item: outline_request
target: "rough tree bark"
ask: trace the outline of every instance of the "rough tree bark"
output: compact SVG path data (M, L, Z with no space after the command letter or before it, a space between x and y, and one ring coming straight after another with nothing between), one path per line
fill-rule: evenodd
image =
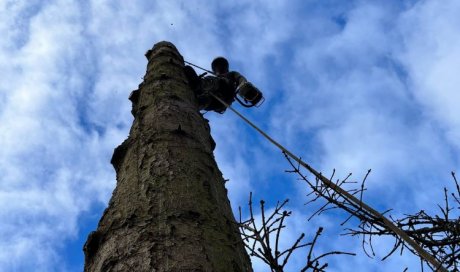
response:
M138 95L130 98L133 102L133 113L135 117L129 136L114 152L112 163L117 173L117 186L96 230L89 235L84 247L85 257L85 271L252 271L249 258L241 241L224 185L224 181L213 157L214 142L210 135L209 125L199 112L196 100L183 73L183 59L173 44L166 42L159 42L146 55L149 60L144 82L139 85Z

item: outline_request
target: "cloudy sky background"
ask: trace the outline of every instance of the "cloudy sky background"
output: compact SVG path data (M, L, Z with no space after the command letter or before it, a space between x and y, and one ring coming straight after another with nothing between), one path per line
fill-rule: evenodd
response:
M82 248L88 233L95 228L115 186L115 173L109 162L114 148L126 138L132 122L128 95L142 80L146 66L145 51L158 41L167 40L175 44L185 59L205 67L219 54L228 57L232 68L241 72L265 93L266 101L262 107L250 110L234 105L273 136L320 171L330 174L335 167L339 178L353 172L354 180L360 180L371 167L372 173L367 182L368 190L365 200L379 210L394 209L395 216L420 210L435 211L435 205L442 200L442 186L453 188L449 172L460 170L460 93L457 88L460 84L460 0L338 1L261 1L130 1L0 0L0 271L81 271L83 266ZM283 172L289 168L280 152L266 142L232 113L221 115L207 113L217 146L215 153L224 177L231 179L227 184L233 207L245 206L249 192L253 190L256 200L263 198L272 206L279 200L291 198L289 209L295 211L284 241L294 240L303 231L311 237L319 226L326 227L317 249L321 253L331 249L356 252L358 257L333 257L328 259L332 271L401 271L408 266L412 272L420 270L418 260L411 255L395 256L384 262L379 261L392 241L384 239L376 240L378 257L371 259L363 256L359 240L339 236L341 213L331 213L306 222L314 208L302 205L306 200L306 187L292 175ZM287 271L298 271L304 257L298 253ZM255 261L255 271L266 271L262 264Z

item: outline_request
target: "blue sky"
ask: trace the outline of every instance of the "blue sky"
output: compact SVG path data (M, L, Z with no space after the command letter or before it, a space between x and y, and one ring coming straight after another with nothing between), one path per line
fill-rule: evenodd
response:
M128 95L142 80L146 65L144 54L156 41L167 40L173 42L187 61L206 67L215 56L222 55L228 57L232 68L241 72L265 93L266 101L262 107L250 110L234 105L273 136L320 171L330 174L334 168L342 178L351 171L359 181L371 167L366 201L382 211L393 207L395 216L420 210L434 211L442 196L442 186L452 187L450 171L460 171L460 98L458 73L460 58L460 2L455 0L397 1L276 1L247 0L237 1L124 1L94 0L88 1L42 0L18 1L0 0L0 212L0 271L82 271L83 262L82 247L88 233L95 228L115 186L115 173L109 162L114 148L126 138L132 122ZM289 242L302 232L312 235L318 226L325 226L325 232L318 245L318 254L331 249L357 252L357 257L335 257L328 259L332 271L401 271L407 266L413 271L419 271L418 260L410 255L395 256L384 262L379 261L392 240L378 239L378 257L371 259L363 256L359 240L339 236L341 214L331 213L306 222L314 208L305 205L307 189L297 178L284 172L288 167L280 152L266 142L232 113L222 115L207 113L216 145L215 156L226 179L233 208L245 205L250 191L254 192L255 199L264 199L273 206L277 200L291 199L289 208L294 211L284 241ZM289 271L296 271L302 263L302 251L292 261ZM255 271L266 271L263 265L254 261Z

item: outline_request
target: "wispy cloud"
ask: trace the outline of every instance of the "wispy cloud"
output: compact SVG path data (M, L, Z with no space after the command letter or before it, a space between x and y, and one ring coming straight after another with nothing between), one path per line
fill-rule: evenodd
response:
M34 271L52 271L65 266L57 253L64 246L65 240L78 234L77 220L80 213L90 208L94 202L106 201L114 182L114 175L108 163L111 149L126 136L115 125L105 126L103 135L86 124L93 122L85 110L84 100L90 91L85 68L93 63L85 57L84 40L79 34L83 28L78 17L80 7L63 2L29 6L6 2L1 13L11 13L8 29L14 31L2 45L1 64L3 73L1 91L4 103L0 115L0 130L2 150L0 157L1 186L0 193L1 238L0 246L1 250L0 263L1 270ZM18 25L23 29L15 33Z
M410 90L417 101L423 106L425 116L439 123L441 131L458 150L460 143L460 114L458 104L460 97L458 90L460 80L456 74L460 61L460 51L459 47L460 41L458 34L460 30L460 19L456 15L460 9L460 3L452 1L442 4L435 1L428 1L416 6L401 17L399 22L402 36L403 48L397 55L406 68L410 78Z

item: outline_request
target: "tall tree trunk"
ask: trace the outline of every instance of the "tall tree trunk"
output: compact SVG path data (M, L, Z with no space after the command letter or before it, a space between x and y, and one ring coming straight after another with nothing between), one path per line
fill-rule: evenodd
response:
M129 136L114 152L112 163L117 173L117 186L95 232L90 234L84 248L85 254L85 271L252 271L249 258L244 249L227 196L222 175L217 166L213 154L214 144L207 121L199 113L196 100L183 73L183 59L173 44L166 42L159 42L146 55L149 61L143 83L139 86L138 95L130 98L133 102L133 113L135 117Z

